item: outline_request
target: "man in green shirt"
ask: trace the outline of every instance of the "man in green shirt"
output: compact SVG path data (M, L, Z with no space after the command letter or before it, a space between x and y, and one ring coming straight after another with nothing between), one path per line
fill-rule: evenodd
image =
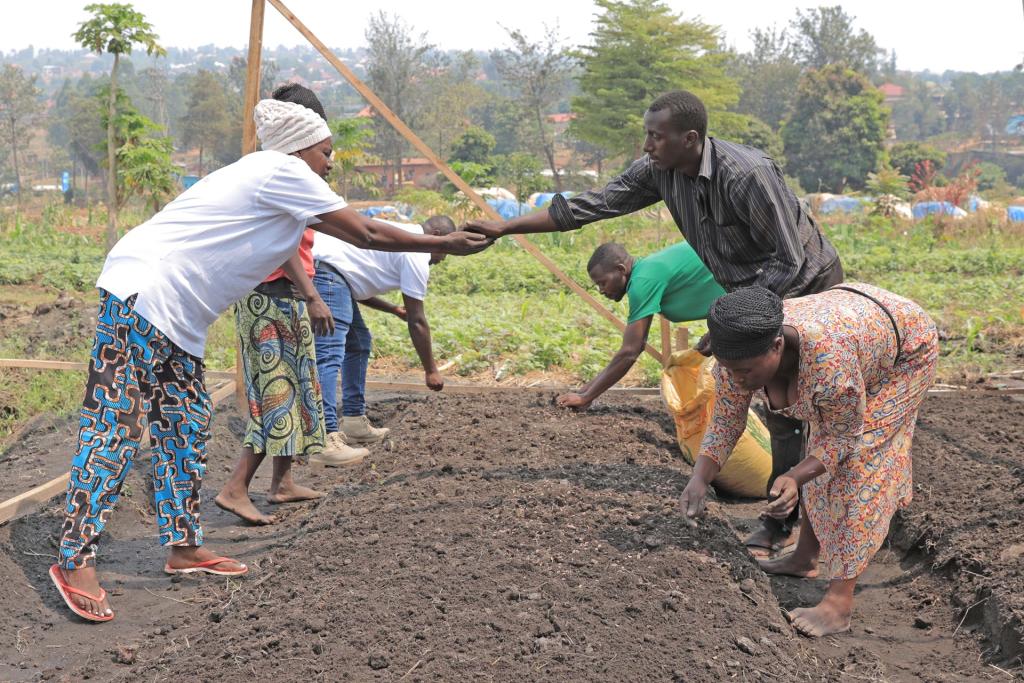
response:
M629 313L621 347L606 367L592 380L573 392L557 397L558 405L576 409L585 409L599 396L619 381L629 370L643 352L654 315L660 313L673 323L704 319L712 302L726 293L687 242L679 242L649 256L635 260L622 245L615 243L602 244L595 251L588 263L588 273L604 297L617 301L628 295Z

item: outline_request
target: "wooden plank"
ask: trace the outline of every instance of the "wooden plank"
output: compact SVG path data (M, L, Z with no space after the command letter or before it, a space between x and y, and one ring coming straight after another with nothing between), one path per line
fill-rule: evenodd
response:
M675 351L681 351L689 349L689 329L685 326L679 326L675 332Z
M307 40L369 103L387 121L479 208L491 219L502 220L496 211L457 174L424 142L346 65L337 58L324 43L289 10L281 0L266 0L278 10ZM589 292L565 273L535 245L522 235L511 235L515 240L550 272L599 314L615 326L621 333L626 325ZM662 363L662 354L648 343L644 349Z
M20 369L54 370L71 371L88 371L89 363L33 359L22 359L0 358L0 367ZM236 378L234 369L226 371L206 371L204 376L208 380L230 380Z
M0 504L0 525L28 511L58 495L65 490L69 479L69 473L65 473L41 485L7 500ZM234 380L229 382L215 390L211 397L211 403L215 406L221 401L229 397L234 393L235 385Z
M247 68L242 115L243 119L242 156L257 150L257 137L253 112L259 98L261 74L262 46L265 11L265 0L252 0L250 19L250 27L247 60ZM235 371L236 403L242 414L248 414L248 407L241 355L240 340L236 340L235 359Z
M662 365L667 367L672 351L671 323L667 318L659 314L658 316L660 324L661 347L662 359Z

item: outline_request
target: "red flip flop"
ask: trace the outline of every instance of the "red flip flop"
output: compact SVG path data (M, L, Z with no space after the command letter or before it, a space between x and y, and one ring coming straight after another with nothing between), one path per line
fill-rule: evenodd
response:
M101 616L93 614L76 605L71 598L72 594L77 595L96 602L102 602L106 597L106 592L101 587L99 596L95 596L71 586L65 581L59 565L54 563L49 570L49 576L69 609L78 616L88 621L95 622L106 622L113 619L114 615Z
M239 576L248 573L248 567L234 559L225 557L216 557L206 561L196 563L184 568L175 568L166 563L164 569L165 573L173 575L176 574L189 574L201 572L221 576ZM241 564L241 570L216 570L214 566L224 562L233 562Z

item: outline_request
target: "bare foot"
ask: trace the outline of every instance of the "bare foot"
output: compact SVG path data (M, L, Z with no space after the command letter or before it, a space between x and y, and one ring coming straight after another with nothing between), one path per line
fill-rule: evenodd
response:
M173 569L187 569L198 563L214 559L219 556L202 546L171 546L167 561L167 565ZM235 560L225 558L222 562L215 564L212 568L224 571L239 571L245 568L244 564Z
M249 524L258 525L268 525L277 522L275 516L262 514L254 505L247 495L235 496L225 489L218 494L214 501L217 506L236 515Z
M290 480L283 482L276 487L273 487L267 498L268 503L277 504L296 502L317 499L323 497L323 493L310 488L299 485Z
M102 590L99 584L95 567L84 567L74 570L59 568L63 579L70 586L94 596L99 596ZM81 609L97 616L107 616L113 613L105 596L103 600L99 601L91 600L75 593L70 593L71 600Z
M851 617L851 612L850 608L845 609L827 598L814 608L798 608L791 611L788 617L796 630L803 635L810 637L816 637L848 631L850 627Z
M793 576L800 578L814 578L818 576L817 559L798 557L797 551L776 559L760 560L758 562L762 570L769 574Z

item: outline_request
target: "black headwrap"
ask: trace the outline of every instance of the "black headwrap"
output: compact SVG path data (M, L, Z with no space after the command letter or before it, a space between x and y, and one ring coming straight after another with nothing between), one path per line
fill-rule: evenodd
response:
M710 336L711 351L717 357L729 360L737 360L751 358L765 353L777 337L781 335L783 320L782 302L777 295L764 287L753 286L734 291L719 298L711 305L707 320Z

